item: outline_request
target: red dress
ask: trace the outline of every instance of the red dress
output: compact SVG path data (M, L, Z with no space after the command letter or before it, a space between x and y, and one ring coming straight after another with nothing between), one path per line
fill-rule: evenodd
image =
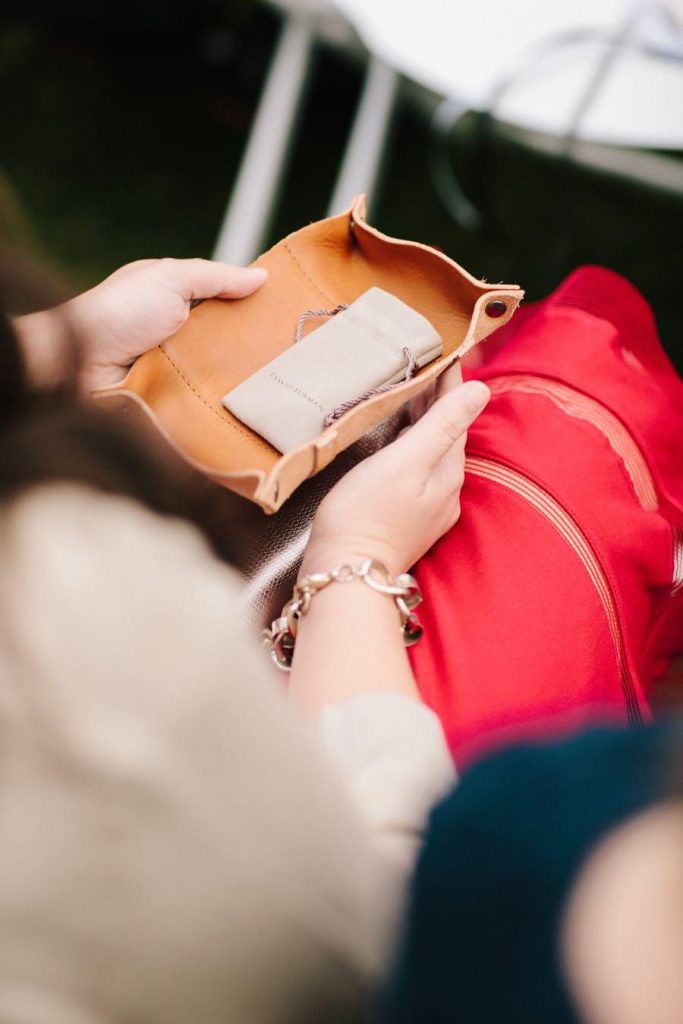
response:
M471 374L489 383L493 401L469 433L461 520L420 562L415 571L426 599L420 611L426 634L410 653L423 698L439 713L459 761L510 738L555 733L570 724L606 716L638 725L651 717L649 695L654 681L683 649L683 385L658 342L653 314L642 296L623 278L599 267L577 269L548 299L525 307L487 343L484 365Z

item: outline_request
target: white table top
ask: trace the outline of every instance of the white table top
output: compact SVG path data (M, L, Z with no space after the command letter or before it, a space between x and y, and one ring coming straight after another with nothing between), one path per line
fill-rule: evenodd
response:
M472 109L488 109L498 82L509 78L511 84L494 108L498 119L527 129L558 135L566 134L585 89L611 44L595 37L567 41L571 33L616 36L632 18L627 43L616 52L600 91L576 130L577 137L588 141L656 148L683 148L683 37L672 21L645 10L649 5L628 0L415 0L332 0L333 5L354 27L370 51L407 76L444 97L450 97ZM662 52L668 51L675 59L663 59Z

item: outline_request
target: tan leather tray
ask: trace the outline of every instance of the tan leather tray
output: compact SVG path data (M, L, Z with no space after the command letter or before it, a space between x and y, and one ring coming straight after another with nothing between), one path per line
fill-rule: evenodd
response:
M207 300L193 310L186 325L164 344L137 359L121 385L96 392L97 398L120 407L137 404L185 459L216 482L256 502L267 512L275 512L303 481L329 464L335 456L421 391L457 358L509 319L524 294L517 286L486 284L474 278L442 253L422 244L389 238L365 223L365 200L360 196L347 213L315 223L283 239L255 262L269 269L268 281L256 294L240 300ZM297 320L304 311L352 302L374 284L388 290L427 317L443 339L444 355L420 371L414 379L360 404L311 442L283 456L221 406L221 396L294 343ZM309 330L320 325L312 320Z

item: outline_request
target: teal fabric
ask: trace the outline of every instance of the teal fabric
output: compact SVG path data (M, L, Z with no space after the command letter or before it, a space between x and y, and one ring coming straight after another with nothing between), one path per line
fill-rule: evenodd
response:
M419 862L405 936L388 999L386 1019L391 1024L575 1024L579 1021L563 979L558 952L558 930L568 893L586 855L608 831L666 796L673 772L673 750L683 742L678 726L661 725L633 731L599 729L555 745L515 747L475 765L434 813L426 846Z

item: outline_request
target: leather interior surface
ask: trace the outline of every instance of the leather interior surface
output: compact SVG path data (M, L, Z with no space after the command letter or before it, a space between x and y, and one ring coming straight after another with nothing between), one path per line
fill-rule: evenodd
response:
M347 213L309 225L284 239L255 262L268 268L269 279L254 295L238 300L207 300L193 310L186 325L173 337L135 362L121 386L97 392L97 398L118 403L134 402L191 464L221 484L253 500L268 512L276 511L304 480L324 468L342 451L384 421L431 382L459 356L511 317L524 293L516 286L490 285L477 280L441 253L422 244L392 239L369 227L364 220L364 201L361 196ZM350 304L373 285L386 289L427 317L443 339L444 355L420 371L414 379L360 404L312 441L284 456L233 416L220 403L227 392L294 343L297 320L306 310L331 309L341 303ZM505 303L504 314L493 318L485 311L492 299ZM305 334L320 324L314 320L306 325Z

